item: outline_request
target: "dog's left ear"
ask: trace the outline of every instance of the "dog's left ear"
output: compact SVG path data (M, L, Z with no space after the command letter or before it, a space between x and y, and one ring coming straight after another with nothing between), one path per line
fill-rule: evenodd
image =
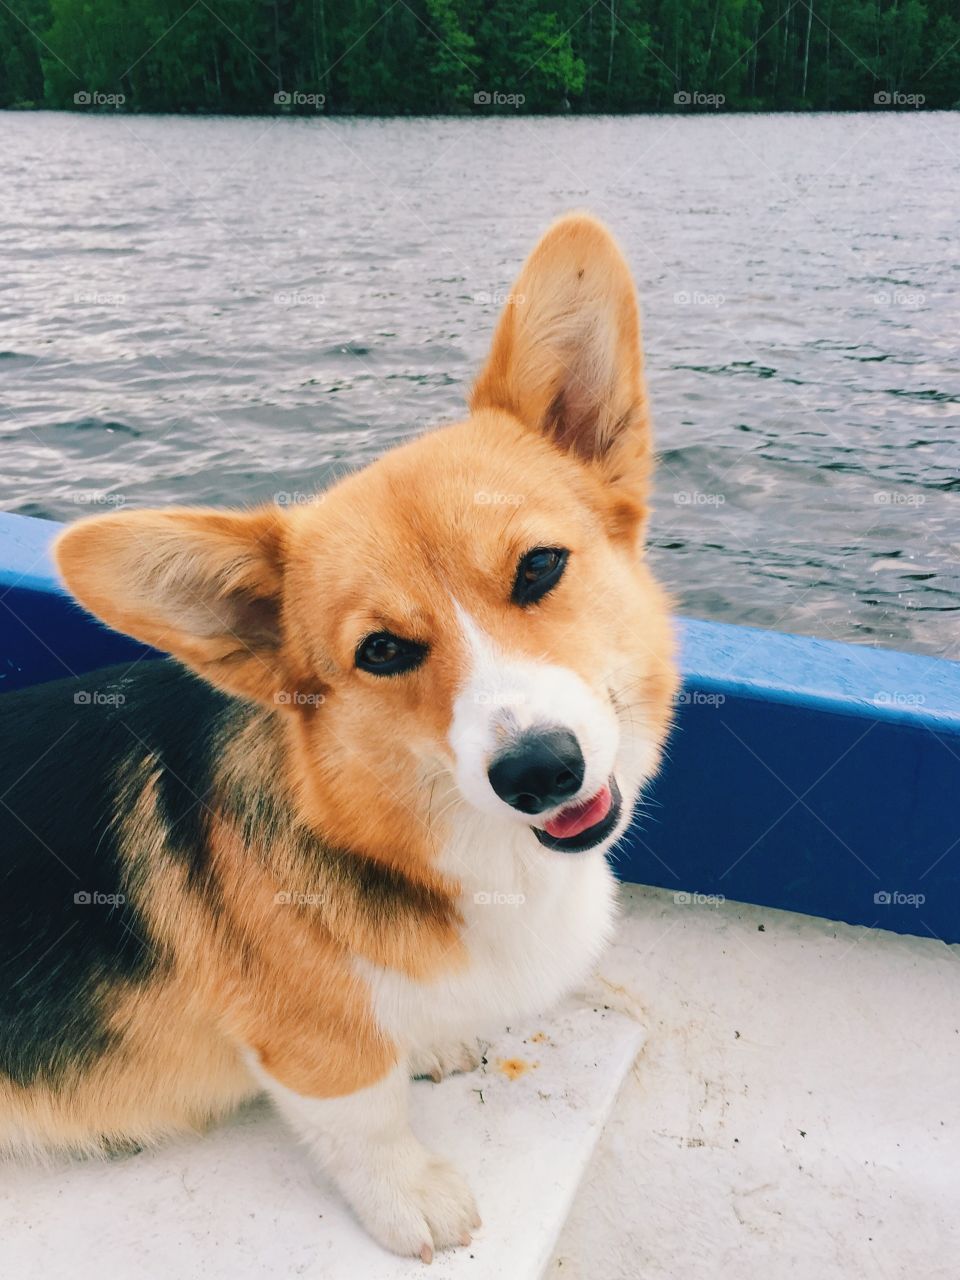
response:
M57 538L54 557L68 588L84 606L110 626L173 655L214 684L234 694L271 704L283 687L281 598L283 517L277 509L268 507L246 513L188 508L114 513L77 522Z
M575 214L562 218L543 237L523 267L497 327L490 356L472 391L471 410L503 409L554 440L559 447L603 469L607 482L626 486L638 500L643 498L649 478L651 443L644 378L638 304L630 270L616 242L602 224L587 215Z

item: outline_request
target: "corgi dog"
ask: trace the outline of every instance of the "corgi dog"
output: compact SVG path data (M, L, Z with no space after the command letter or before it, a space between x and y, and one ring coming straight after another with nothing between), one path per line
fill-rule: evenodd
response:
M522 269L461 422L412 439L305 505L238 511L182 508L126 511L78 521L58 537L54 556L70 593L107 625L169 654L0 697L2 917L0 940L0 1141L8 1147L100 1152L154 1142L178 1131L202 1129L264 1090L368 1230L385 1248L430 1262L436 1250L468 1244L481 1219L466 1179L415 1138L407 1122L409 1078L475 1067L477 1038L546 1008L586 978L612 928L616 887L607 856L625 831L641 789L658 765L678 686L668 602L643 557L652 449L635 288L622 253L601 223L578 213L548 230Z

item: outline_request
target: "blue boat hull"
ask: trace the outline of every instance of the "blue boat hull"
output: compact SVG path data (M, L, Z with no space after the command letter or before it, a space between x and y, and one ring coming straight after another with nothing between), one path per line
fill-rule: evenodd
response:
M960 935L960 663L733 626L681 619L684 687L665 765L616 858L622 879L669 888L680 898L709 895L955 942ZM51 522L0 514L0 691L80 673L112 663L155 656L141 645L104 628L65 596L49 558L49 545L59 526Z

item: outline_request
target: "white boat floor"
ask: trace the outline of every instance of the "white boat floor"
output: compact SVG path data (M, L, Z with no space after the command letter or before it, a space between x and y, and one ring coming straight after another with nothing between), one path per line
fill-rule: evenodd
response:
M554 1280L862 1280L958 1280L960 1266L960 947L738 904L702 905L656 890L625 885L620 930L589 993L560 1014L506 1034L491 1047L484 1072L415 1086L414 1123L424 1140L457 1161L474 1185L486 1224L469 1249L439 1255L431 1267L391 1258L365 1238L280 1124L258 1105L211 1135L115 1162L0 1168L0 1274L26 1280L261 1280L393 1280L412 1275L439 1280L521 1280L544 1273Z
M735 903L700 905L661 891L625 885L619 938L600 966L607 1000L630 1008L646 1027L647 1041L625 1085L548 1270L550 1280L873 1280L956 1280L960 1275L960 947Z
M541 1276L619 1088L643 1041L642 1027L619 1013L572 1000L564 1011L498 1038L487 1051L487 1062L475 1073L413 1084L413 1128L428 1145L457 1164L470 1181L486 1224L469 1248L439 1253L430 1267L386 1253L363 1233L295 1140L263 1103L253 1105L211 1134L121 1159L59 1162L47 1167L0 1165L0 1275L21 1280L287 1280L398 1280L412 1276L434 1280L523 1280Z

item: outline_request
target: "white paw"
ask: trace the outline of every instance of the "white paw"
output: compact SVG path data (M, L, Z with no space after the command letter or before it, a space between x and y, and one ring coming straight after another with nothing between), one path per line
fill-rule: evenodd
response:
M427 1050L418 1050L411 1053L409 1060L410 1075L414 1078L428 1077L438 1084L446 1075L474 1070L482 1063L483 1051L476 1040L467 1042L456 1041Z
M471 1243L471 1232L481 1225L474 1199L465 1181L453 1167L421 1146L416 1140L410 1138L396 1158L378 1162L379 1168L371 1170L371 1179L360 1194L351 1196L355 1211L372 1235L385 1247L401 1255L418 1256L425 1262L431 1262L435 1251L457 1245L465 1246Z

